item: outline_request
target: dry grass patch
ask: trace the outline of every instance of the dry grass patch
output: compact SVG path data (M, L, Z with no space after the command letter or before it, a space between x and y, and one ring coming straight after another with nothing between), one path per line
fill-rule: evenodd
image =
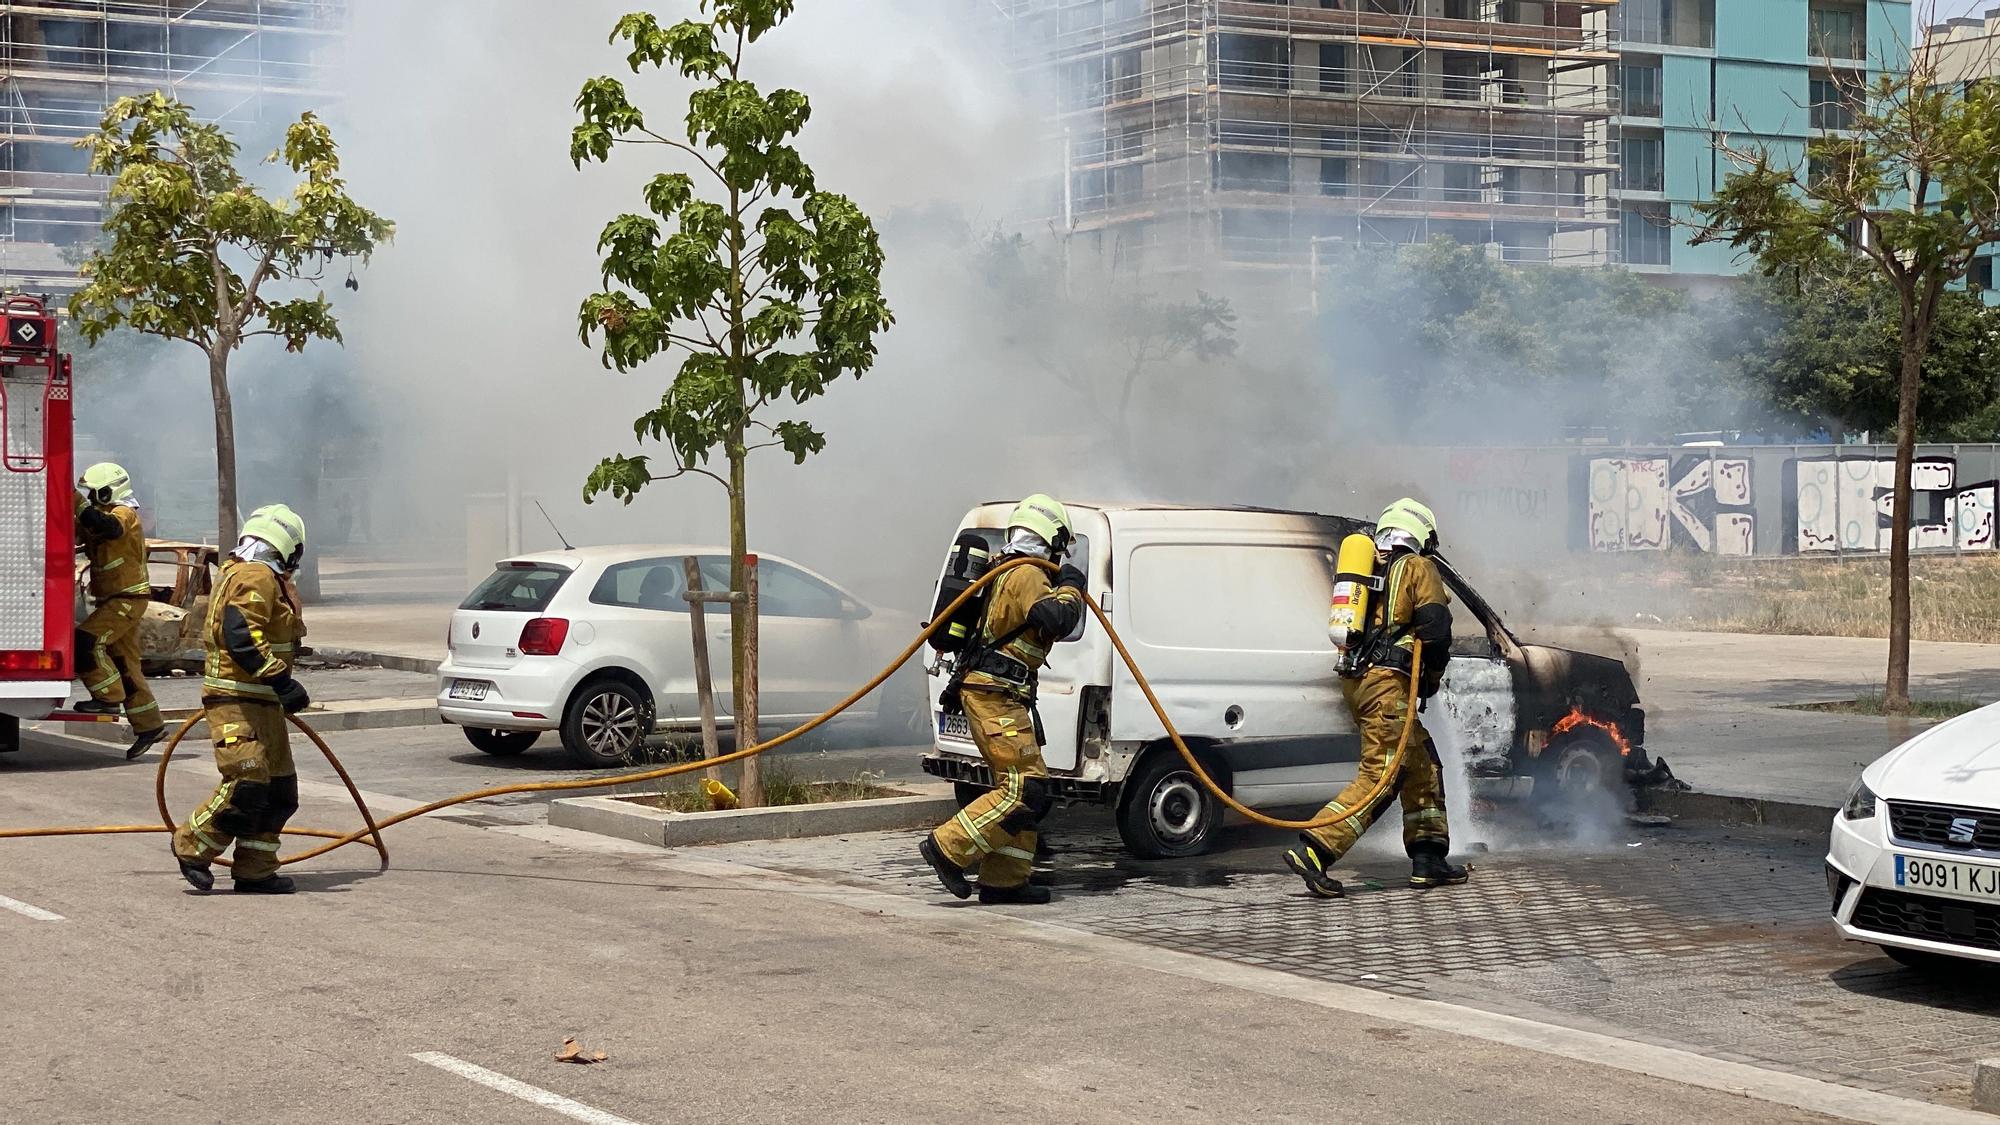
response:
M880 785L881 774L864 771L847 780L825 780L804 778L786 765L766 761L762 775L767 807L789 806L909 796L907 792ZM699 779L693 779L655 793L624 796L623 800L665 810L686 813L713 811L713 805L699 787Z

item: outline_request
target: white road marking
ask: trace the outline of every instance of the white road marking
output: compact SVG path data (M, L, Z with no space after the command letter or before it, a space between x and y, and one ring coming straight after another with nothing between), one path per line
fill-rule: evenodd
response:
M471 1081L591 1125L639 1125L629 1119L601 1110L445 1054L434 1052L423 1052L410 1055L413 1059L457 1075Z
M5 896L0 896L0 909L5 909L34 920L43 921L65 921L64 916Z

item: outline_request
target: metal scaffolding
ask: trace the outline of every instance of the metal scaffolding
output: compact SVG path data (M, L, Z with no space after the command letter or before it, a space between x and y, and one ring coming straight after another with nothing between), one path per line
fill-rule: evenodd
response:
M76 288L76 252L96 235L102 216L106 183L87 172L87 157L74 143L96 129L106 106L120 96L161 90L192 105L204 116L243 134L336 100L347 0L38 0L24 3L0 2L0 147L0 289L61 293Z
M1309 270L1337 245L1421 242L1442 233L1511 261L1598 265L1613 261L1618 219L1611 192L1618 166L1614 0L1314 0L1313 4L1230 0L994 0L1008 24L1016 69L1052 94L1064 175L1049 220L1074 240L1093 242L1115 268L1157 273L1198 272L1216 266L1263 271Z

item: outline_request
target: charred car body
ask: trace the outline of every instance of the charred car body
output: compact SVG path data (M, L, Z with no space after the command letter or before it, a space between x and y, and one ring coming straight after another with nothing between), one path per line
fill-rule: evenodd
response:
M1338 542L1369 524L1343 517L1268 510L1070 504L1077 540L1072 554L1185 740L1235 799L1256 808L1314 807L1330 799L1353 773L1360 743L1342 701L1326 624ZM1558 797L1656 782L1671 775L1645 757L1644 717L1631 676L1617 658L1521 642L1455 567L1439 561L1457 603L1452 662L1424 722L1449 760L1461 761L1481 791ZM1040 680L1038 707L1052 786L1062 801L1112 804L1127 848L1141 857L1187 856L1206 849L1221 821L1222 806L1189 771L1101 627L1092 619L1070 642L1057 645ZM923 768L955 783L966 802L991 782L960 717L933 708L934 741ZM969 511L948 543L968 531L985 536L997 552L1010 505L990 503ZM951 672L947 661L930 668L933 701Z

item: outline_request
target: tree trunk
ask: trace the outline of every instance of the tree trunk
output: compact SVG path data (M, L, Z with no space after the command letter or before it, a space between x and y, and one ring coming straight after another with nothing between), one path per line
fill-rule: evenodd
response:
M732 633L731 638L732 696L737 749L742 749L758 742L757 690L755 653L756 639L756 613L746 600L731 602ZM743 427L739 424L727 443L730 479L729 504L730 540L730 589L747 595L747 526L745 502L745 464L747 453ZM743 759L739 799L742 808L759 807L764 803L758 757Z
M1911 628L1910 533L1912 522L1912 481L1921 372L1930 333L1933 302L1913 294L1905 298L1902 331L1902 348L1895 477L1892 503L1889 654L1885 686L1884 711L1904 715L1910 711L1909 680L1910 632Z
M228 351L219 348L209 356L210 379L216 438L217 494L217 543L225 552L234 545L238 536L237 467L232 405L227 372Z

